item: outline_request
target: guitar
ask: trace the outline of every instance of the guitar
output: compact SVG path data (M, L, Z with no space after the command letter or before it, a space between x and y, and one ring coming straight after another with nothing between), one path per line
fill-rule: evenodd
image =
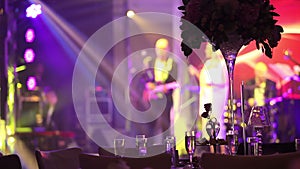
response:
M169 83L158 85L153 84L155 83L147 83L145 89L143 93L143 99L146 101L148 101L152 99L156 99L161 98L162 93L166 93L170 90L175 89L180 87L180 85L176 82L171 82Z

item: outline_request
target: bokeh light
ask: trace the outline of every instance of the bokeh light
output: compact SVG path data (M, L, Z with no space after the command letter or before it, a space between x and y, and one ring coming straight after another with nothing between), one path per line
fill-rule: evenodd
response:
M24 54L24 58L26 63L32 63L33 62L35 57L35 53L33 49L29 48L25 50Z
M41 6L40 4L33 4L29 6L26 10L26 17L36 18L36 17L42 13Z
M35 77L31 76L29 77L28 78L26 84L27 85L27 89L30 90L34 90L35 89L37 84L36 79Z
M32 43L35 39L35 32L32 28L28 28L26 31L25 35L25 39L27 43Z

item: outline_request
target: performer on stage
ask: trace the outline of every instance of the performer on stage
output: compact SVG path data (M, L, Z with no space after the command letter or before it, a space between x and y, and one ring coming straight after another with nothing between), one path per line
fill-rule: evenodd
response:
M267 78L267 76L268 68L266 64L262 62L257 62L254 68L254 71L255 77L246 82L244 95L245 97L245 101L247 101L247 107L245 113L245 120L248 120L249 114L250 116L251 108L254 106L265 106L265 107L268 111L270 118L271 123L276 123L276 119L275 114L271 114L271 107L269 106L269 102L270 102L272 98L276 97L277 93L276 84L275 82ZM263 140L265 142L275 142L277 138L277 134L276 130L272 124L269 130L270 131L265 131L264 137ZM248 135L250 135L252 131L248 128Z
M251 107L255 105L259 106L263 106L267 103L268 99L275 97L277 93L276 84L275 82L269 79L267 79L267 76L268 68L266 64L262 62L258 62L254 67L254 71L255 77L246 82L245 89L245 98L249 106Z
M45 126L47 130L56 130L58 126L57 125L53 119L53 115L55 111L56 106L58 99L56 94L54 90L49 87L44 87L44 91L43 92L44 96L45 110L45 115L44 126Z
M142 98L139 98L138 103L137 109L144 111L149 108L153 106L155 110L159 110L155 107L163 107L162 112L149 112L155 116L159 113L158 117L151 122L147 124L137 123L132 123L135 125L140 126L135 129L140 128L142 133L137 134L144 134L148 137L154 136L169 129L170 125L170 113L173 106L173 90L177 87L175 80L177 77L177 65L174 59L170 57L169 51L170 49L169 41L165 38L161 38L156 41L155 46L155 50L156 56L150 56L145 58L144 63L145 68L143 72L136 76L133 83L137 84L132 86L143 88L143 93ZM169 132L164 135L171 135ZM166 103L163 101L166 100ZM136 83L139 82L139 84Z
M200 83L200 87L199 112L202 124L201 123L202 132L202 136L208 140L209 138L208 134L206 131L206 124L209 120L205 118L201 118L201 114L205 111L204 104L211 103L212 105L212 110L211 117L216 117L220 125L220 134L216 137L224 139L226 138L226 128L224 124L224 116L223 118L226 102L227 104L228 90L227 71L225 63L223 59L222 55L217 52L213 52L211 44L207 43L203 43L200 48L204 53L206 60L203 67L200 72L200 78L199 76Z

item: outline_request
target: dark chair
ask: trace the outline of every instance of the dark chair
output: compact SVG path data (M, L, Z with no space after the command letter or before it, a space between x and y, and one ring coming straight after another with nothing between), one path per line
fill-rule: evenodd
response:
M171 155L166 153L162 153L157 155L144 157L140 158L124 158L124 159L131 169L142 169L146 168L157 169L170 169L172 165L172 159Z
M113 168L122 169L143 169L147 168L156 169L170 169L172 164L171 163L171 157L169 154L165 154L165 153L154 156L147 157L141 158L120 157L110 156L99 156L87 154L83 153L79 155L79 161L81 169L115 169Z
M35 154L37 162L39 169L78 169L79 167L79 154L83 153L81 152L83 151L79 148L69 148L65 149L55 150L47 151L35 150Z
M262 145L263 155L269 155L279 153L287 153L294 152L296 151L295 146L295 142L288 142L286 143L266 143ZM239 143L238 152L236 152L240 155L244 155L244 150L243 143L241 143L240 145ZM248 151L247 148L249 147L246 147L246 151Z
M263 153L265 155L269 155L277 153L287 153L294 152L296 151L295 147L295 143L293 142L289 142L287 143L267 143L262 145Z
M111 156L100 156L88 154L83 153L79 155L79 160L80 168L83 169L105 169L114 168L114 166L117 166L116 169L129 169L129 168L125 161L120 158L115 157Z
M203 169L216 169L220 168L225 169L293 169L300 168L300 152L294 152L290 153L276 154L271 155L255 156L248 156L238 155L234 156L230 155L220 154L207 153L203 153L200 160L200 164Z
M115 156L115 154L113 152L113 148L108 148L98 147L98 154L101 156Z
M4 155L0 157L0 168L3 169L22 169L21 161L18 155L14 154L10 154L12 155Z

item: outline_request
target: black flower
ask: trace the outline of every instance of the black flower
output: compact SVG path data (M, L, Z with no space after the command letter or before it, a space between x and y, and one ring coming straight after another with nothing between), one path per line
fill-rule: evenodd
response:
M215 51L219 49L221 44L228 41L231 34L235 34L239 36L243 46L248 44L255 39L256 43L257 49L261 49L268 57L272 58L272 48L276 47L281 38L281 34L284 30L280 25L276 25L277 21L273 18L280 15L273 11L276 9L271 5L269 0L183 0L183 6L180 6L178 9L183 11L183 15L181 21L182 23L180 27L182 31L181 35L182 39L181 48L185 56L189 56L192 52L192 49L199 48L201 43L205 41L210 41L214 47ZM199 29L207 36L205 37L196 33L195 28ZM197 27L192 27L188 24L194 24Z

